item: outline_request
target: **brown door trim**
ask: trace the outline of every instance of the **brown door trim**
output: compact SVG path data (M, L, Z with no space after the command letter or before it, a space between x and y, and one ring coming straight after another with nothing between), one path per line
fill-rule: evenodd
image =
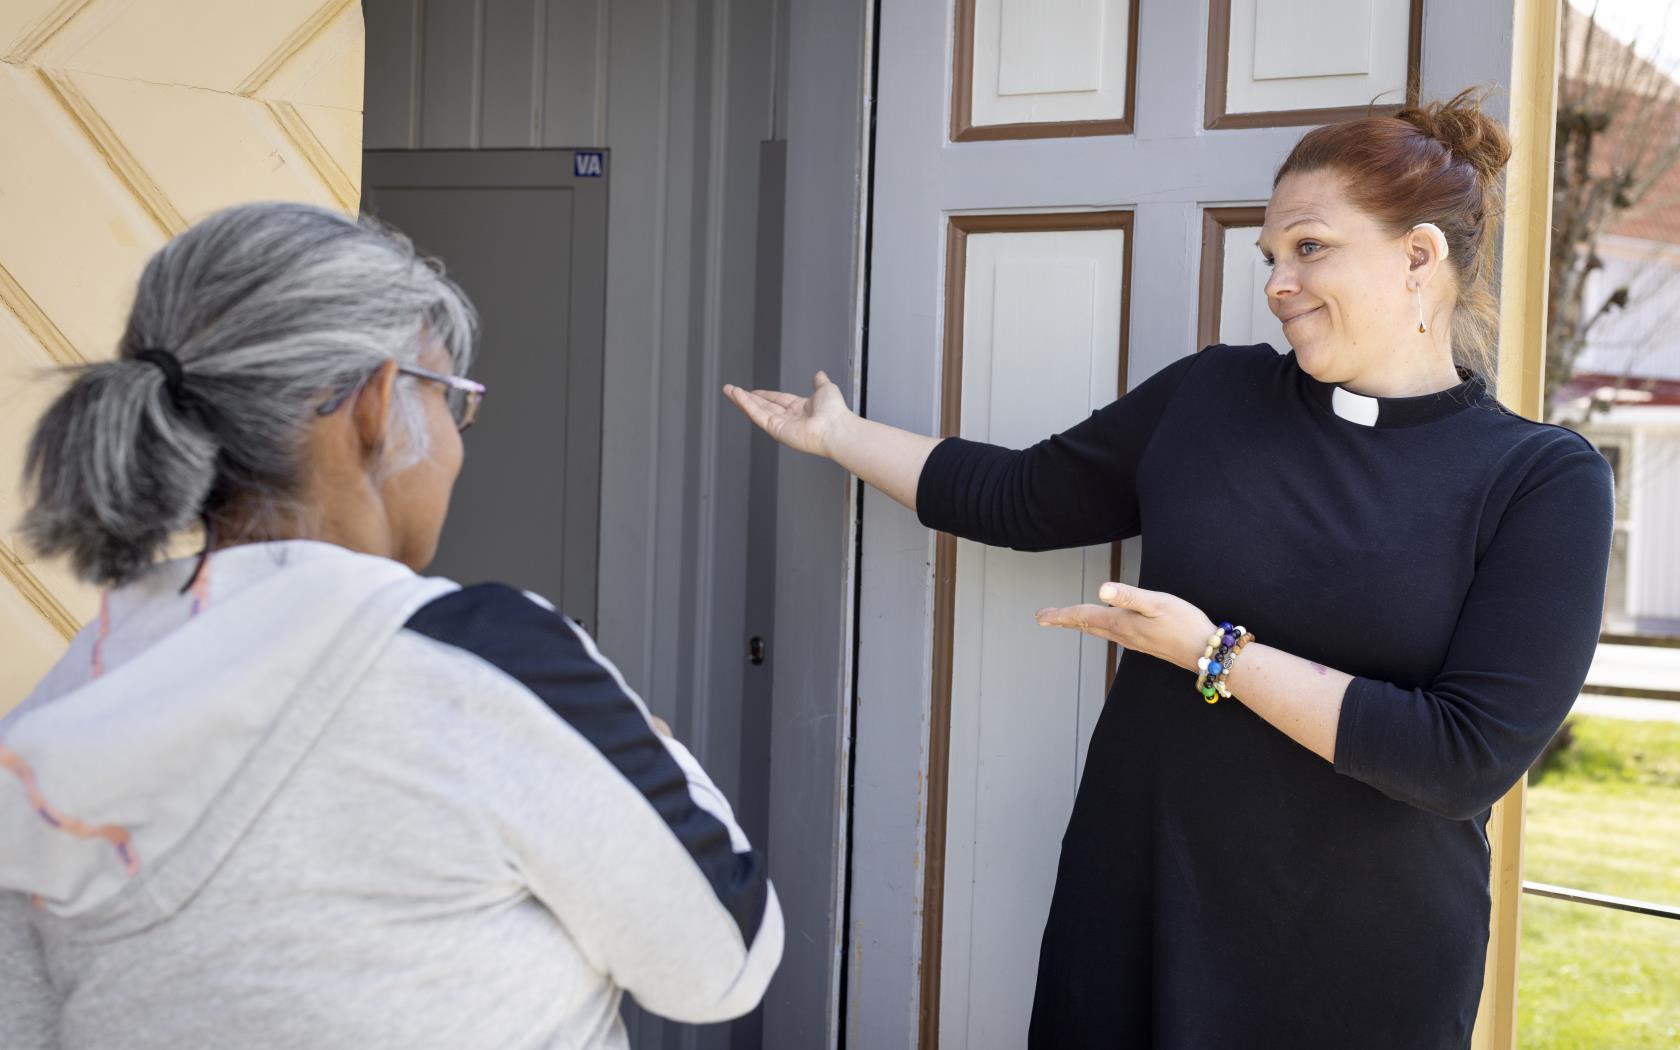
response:
M1197 305L1197 349L1204 348L1219 341L1219 319L1222 306L1225 233L1228 229L1258 227L1264 223L1265 207L1261 205L1205 208L1203 212L1201 256Z

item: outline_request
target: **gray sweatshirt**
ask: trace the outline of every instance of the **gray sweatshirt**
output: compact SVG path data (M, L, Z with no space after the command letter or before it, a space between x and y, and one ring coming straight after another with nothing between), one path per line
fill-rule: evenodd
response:
M783 929L774 890L724 800L686 749L651 730L645 707L582 629L533 597L496 584L464 588L326 544L290 541L220 551L188 594L189 563L172 562L108 596L105 610L29 697L0 722L0 1048L51 1048L623 1048L622 990L654 1013L693 1023L730 1019L756 1006L780 958Z

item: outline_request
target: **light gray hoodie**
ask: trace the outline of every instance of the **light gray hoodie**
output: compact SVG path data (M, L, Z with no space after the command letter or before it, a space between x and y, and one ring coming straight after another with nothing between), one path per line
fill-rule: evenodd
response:
M685 749L651 731L644 705L578 626L522 592L494 585L464 588L327 544L288 541L220 551L188 593L189 562L172 562L108 596L106 610L24 702L0 722L0 1048L624 1047L621 989L658 1014L694 1022L728 1019L754 1007L780 959L783 926L774 891L726 803Z

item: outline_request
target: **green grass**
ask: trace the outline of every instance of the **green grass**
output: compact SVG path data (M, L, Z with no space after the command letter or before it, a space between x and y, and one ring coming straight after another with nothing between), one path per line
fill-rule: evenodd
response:
M1639 722L1583 716L1571 719L1574 742L1549 758L1532 776L1526 819L1524 877L1529 880L1680 906L1680 723ZM1669 1050L1680 1045L1680 922L1530 896L1524 897L1518 998L1520 1047L1524 1050Z

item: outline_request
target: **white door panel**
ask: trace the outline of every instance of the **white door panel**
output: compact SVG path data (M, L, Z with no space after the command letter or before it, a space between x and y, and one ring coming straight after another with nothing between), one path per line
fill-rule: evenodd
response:
M1254 227L1231 227L1224 230L1224 243L1220 324L1216 341L1229 345L1268 343L1281 353L1287 353L1291 348L1284 334L1281 322L1272 313L1267 303L1264 291L1269 272L1256 246L1258 229Z
M1062 830L1071 811L1079 769L1106 687L1107 646L1080 634L1037 627L1035 609L1081 603L1108 577L1111 547L1028 554L964 541L958 545L954 616L949 777L943 925L942 1040L953 1046L988 1045L993 1039L1020 1042L1030 1013L1037 954L1020 948L1035 943L1047 914ZM1025 448L1112 400L1117 387L1126 232L1114 229L1061 232L979 233L966 238L961 434L968 439Z

